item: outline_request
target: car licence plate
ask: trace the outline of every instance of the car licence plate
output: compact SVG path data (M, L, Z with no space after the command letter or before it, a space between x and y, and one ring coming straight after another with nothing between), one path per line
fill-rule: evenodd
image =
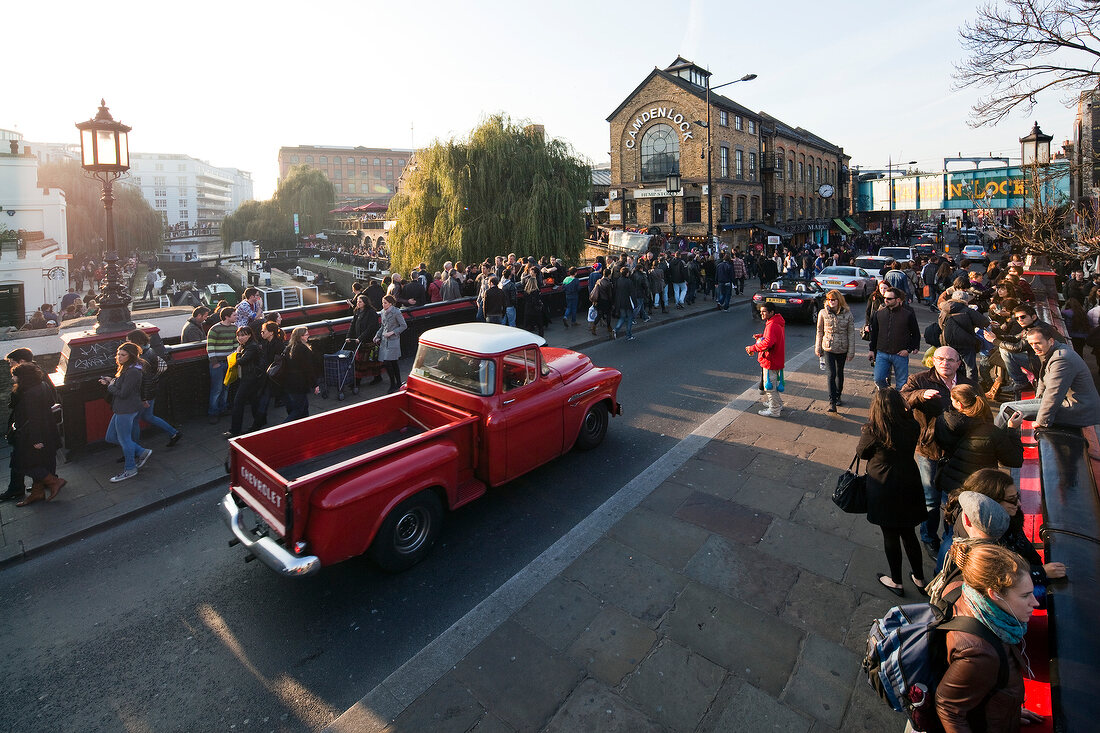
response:
M825 280L826 284L832 286L839 286L843 285L842 281L838 280Z
M766 297L764 302L775 303L786 303L786 300L781 298Z

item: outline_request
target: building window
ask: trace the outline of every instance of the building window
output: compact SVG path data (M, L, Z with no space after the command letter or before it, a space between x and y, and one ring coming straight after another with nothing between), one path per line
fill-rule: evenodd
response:
M154 167L155 171L163 171L164 167L162 163L156 163Z
M776 219L784 219L784 200L782 196L776 196Z
M794 159L790 157L787 161L787 180L792 181L794 180Z
M328 160L327 156L321 156L319 159L319 163L322 164L327 164Z
M636 223L637 219L637 202L633 199L625 199L623 202L624 213L623 214L624 221L628 223Z
M731 203L731 196L725 195L721 197L719 221L728 223L730 221Z
M342 176L342 171L340 168L336 168L333 172L333 177L336 179L340 179Z
M334 183L334 189L336 193L341 193L341 184L337 183Z
M751 198L751 203L750 220L757 220L759 217L759 212L760 198L755 196Z
M178 164L177 166L177 170L180 171L186 171L186 168L187 170L186 164Z
M725 110L719 110L719 124L722 126L728 126L728 112Z
M369 165L369 160L366 158L361 158L359 162L360 166L365 166Z
M641 169L643 181L663 180L671 171L679 171L679 143L677 134L669 125L657 124L649 128L643 136L641 144Z
M154 186L158 187L158 188L166 186L166 177L162 176L155 176L154 179Z
M350 193L354 193L355 191L355 184L353 183L348 183L347 186L347 192Z
M374 158L374 165L377 166L381 165L381 161L380 158Z
M189 218L189 213L186 209L181 209L179 213L179 218L182 224L186 225L187 221Z
M818 199L818 216L819 218L824 216L824 199Z
M393 159L387 159L386 163L388 167L393 165Z
M167 206L166 199L162 199L158 198L159 199L155 199L155 208L160 209L166 209Z
M775 175L777 179L783 179L784 155L782 150L775 153Z
M314 160L312 156L307 156L305 159L306 164L313 164Z
M734 120L734 126L736 130L741 131L743 130L743 118L739 115L735 115Z
M796 210L795 205L795 197L790 195L789 200L789 206L787 218L790 219L794 218Z
M399 159L397 163L399 167L404 167L406 162L404 159Z
M804 163L799 162L798 166L799 178L799 183L805 183L805 178Z
M748 153L749 163L748 179L751 181L757 180L757 155L753 152Z
M689 223L701 223L701 201L699 197L684 197L684 222Z
M736 221L744 221L745 217L746 201L746 196L739 196L737 200Z
M726 178L729 176L729 149L725 146L721 146L719 150L720 154L719 177Z
M291 164L295 164L299 163L299 156L295 155L290 157L290 160Z
M748 133L756 135L756 125L755 121L750 119L748 122Z
M185 187L187 184L187 179L188 178L180 176L182 177L177 177L177 185L181 187Z
M652 199L651 214L651 223L661 223L665 222L668 205L667 201L663 199Z
M738 148L735 152L735 178L740 179L744 179L744 151Z
M186 199L178 199L178 205L179 209L184 210L185 210L188 204L188 200Z
M798 210L799 214L799 218L806 218L805 199L804 197L799 197L799 208Z
M154 190L154 196L159 197L166 197L166 189L162 188L158 188Z

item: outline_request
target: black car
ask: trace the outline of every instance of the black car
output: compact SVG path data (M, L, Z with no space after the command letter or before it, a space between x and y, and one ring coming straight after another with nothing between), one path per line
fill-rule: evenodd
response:
M766 289L760 291L753 296L753 317L759 319L759 306L766 302L776 306L776 310L787 321L797 318L802 318L812 323L816 323L817 313L823 306L826 291L818 283L799 280L776 280Z

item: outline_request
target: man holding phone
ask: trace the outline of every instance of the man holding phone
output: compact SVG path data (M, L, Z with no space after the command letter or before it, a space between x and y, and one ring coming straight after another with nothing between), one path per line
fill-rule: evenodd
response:
M1016 412L1033 421L1037 429L1056 425L1070 427L1086 427L1100 422L1100 397L1086 363L1074 350L1058 340L1060 336L1051 325L1043 323L1026 331L1027 344L1040 360L1035 399L1007 402L1002 405L995 422L1002 427Z

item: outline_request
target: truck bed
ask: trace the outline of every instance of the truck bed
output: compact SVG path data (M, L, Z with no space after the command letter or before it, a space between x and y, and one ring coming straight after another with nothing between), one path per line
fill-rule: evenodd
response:
M325 469L354 457L374 451L394 443L411 438L426 432L423 428L415 425L405 427L359 441L318 456L278 468L278 473L288 481L292 482L306 475Z

